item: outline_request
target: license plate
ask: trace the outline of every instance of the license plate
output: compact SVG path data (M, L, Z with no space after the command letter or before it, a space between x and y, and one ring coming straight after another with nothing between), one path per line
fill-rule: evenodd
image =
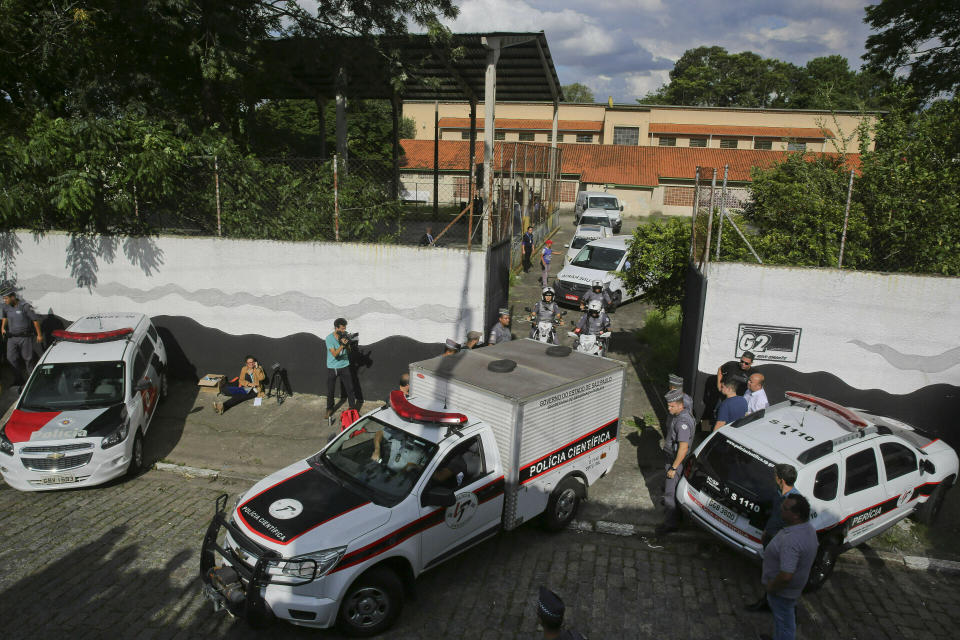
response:
M579 297L573 294L565 294L564 297L566 300L577 301Z
M47 477L42 478L41 483L44 485L54 485L72 483L76 482L76 477L71 475L57 475L53 476Z
M734 511L712 499L708 503L708 508L719 515L723 518L732 523L736 522L738 516Z

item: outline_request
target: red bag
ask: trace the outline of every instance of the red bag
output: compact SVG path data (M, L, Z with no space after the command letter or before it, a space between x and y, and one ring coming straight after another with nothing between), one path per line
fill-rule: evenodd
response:
M343 431L360 418L359 410L354 409L347 409L342 412L340 417L341 423L341 431Z

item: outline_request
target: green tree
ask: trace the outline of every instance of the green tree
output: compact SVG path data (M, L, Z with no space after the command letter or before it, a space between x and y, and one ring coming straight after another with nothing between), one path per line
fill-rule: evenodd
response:
M870 269L960 276L960 198L956 189L960 181L960 98L937 101L924 110L914 112L912 96L900 93L900 105L877 123L875 132L876 147L875 151L861 150L862 176L855 182L854 193L865 212L869 230L871 260Z
M655 220L638 226L634 233L628 252L629 266L622 275L629 291L640 291L640 299L651 304L664 313L683 302L685 272L689 259L691 232L690 220L682 218L669 218L663 221Z
M836 267L838 262L849 176L849 169L841 158L829 156L795 153L788 155L784 161L768 169L753 169L750 187L751 199L741 215L751 231L750 240L764 263L802 266ZM861 203L855 202L851 205L844 256L844 267L863 268L870 264L868 223Z
M593 103L595 100L593 91L587 86L581 83L574 83L562 86L562 91L566 102L575 103Z
M942 93L956 93L960 87L960 4L954 0L929 0L920 2L913 0L882 0L877 4L866 6L865 22L876 32L867 38L865 59L874 68L892 74L908 67L907 80L913 87L918 98L929 101Z
M861 110L886 108L888 104L887 95L890 90L893 80L889 73L866 70L857 71L850 68L848 60L839 54L811 59L804 67L795 69L790 89L785 96L785 106L792 108L838 110Z

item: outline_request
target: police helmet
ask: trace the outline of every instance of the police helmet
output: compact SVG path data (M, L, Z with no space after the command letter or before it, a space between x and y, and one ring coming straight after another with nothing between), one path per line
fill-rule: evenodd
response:
M588 305L588 311L592 314L590 315L598 316L602 310L602 303L598 300L591 300Z
M551 287L544 287L542 290L542 296L544 300L545 300L548 295L551 296L555 296L555 292L553 288Z
M603 285L601 281L595 280L591 282L591 288L596 289L602 289Z

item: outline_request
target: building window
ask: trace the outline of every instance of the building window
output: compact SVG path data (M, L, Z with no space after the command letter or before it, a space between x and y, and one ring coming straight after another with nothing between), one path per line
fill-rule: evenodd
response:
M707 145L707 138L690 138L689 143L689 147L705 148Z
M795 151L806 152L806 142L795 142L791 141L787 143L787 151Z
M618 127L614 127L613 136L613 145L636 146L639 144L639 127Z
M738 139L721 139L720 144L720 148L727 149L736 149L738 146Z
M557 138L557 142L563 142L564 136L564 134L560 133L558 133ZM552 142L552 133L547 133L547 140L548 142Z
M658 141L659 146L672 147L676 146L676 137L659 137L659 143Z
M470 185L469 176L454 176L455 180L454 184L455 188L455 192L454 197L458 200L465 201L469 196L469 187Z
M759 150L772 150L772 140L755 140L754 145L754 149Z
M577 143L593 143L593 134L577 134L576 139Z
M519 141L525 141L530 142L534 141L534 132L519 132Z
M560 181L560 202L575 202L577 197L577 189L578 183L575 181Z
M470 132L468 131L461 131L460 138L461 136L461 140L469 140L470 138Z
M692 207L694 200L694 188L690 187L670 186L664 186L664 205L669 206L677 206Z
M505 132L501 131L495 131L494 138L496 140L505 140Z

